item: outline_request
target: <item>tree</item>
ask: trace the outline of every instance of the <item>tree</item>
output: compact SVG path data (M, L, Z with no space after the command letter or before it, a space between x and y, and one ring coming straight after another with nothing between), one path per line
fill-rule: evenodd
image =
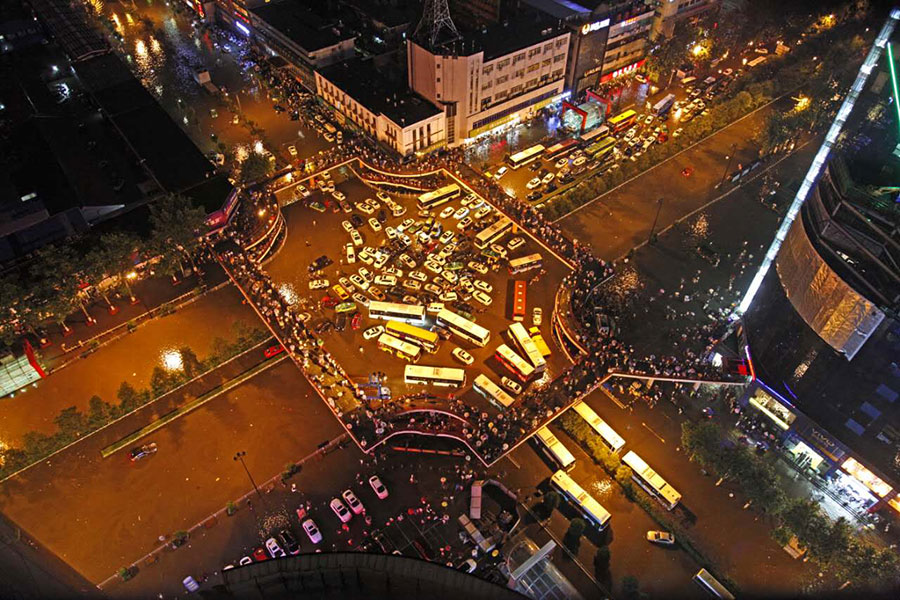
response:
M609 572L611 556L610 554L610 550L608 546L601 546L597 551L594 557L594 568L598 576L603 576Z
M19 319L19 307L24 295L24 290L18 280L8 276L0 279L0 342L7 346L11 346L19 338L17 323Z
M107 423L110 417L110 406L98 396L94 394L89 401L89 410L87 419L89 430L95 430Z
M580 543L580 539L586 528L586 523L583 519L576 517L571 520L569 527L564 537L564 542L573 552L577 550Z
M70 245L49 245L37 251L36 256L29 269L32 281L32 291L37 303L55 318L65 331L69 329L65 324L65 318L76 308L80 307L88 323L93 323L94 319L88 311L77 285L82 282L85 264L84 259L77 256Z
M561 500L559 494L554 491L549 491L543 498L541 505L541 511L545 518L548 518L559 505Z
M241 164L240 175L239 179L243 184L247 185L269 176L274 172L274 167L271 161L265 156L256 152L250 152L246 159Z
M125 290L133 301L135 297L128 278L134 267L134 256L142 251L143 242L138 237L127 233L113 232L102 236L100 242L101 247L105 257L107 268L111 274L117 277L117 281Z
M640 598L642 594L641 593L638 579L632 575L624 576L621 584L622 590L622 597L628 600L636 600Z
M87 419L76 407L72 406L63 410L54 418L54 422L60 430L60 433L66 441L71 441L81 436L88 428Z
M180 259L187 259L196 270L194 258L200 244L200 239L206 227L206 214L202 208L195 207L190 199L182 195L170 194L150 205L150 221L152 228L152 247L156 253L162 256L179 257L178 264L182 264ZM172 249L178 250L174 255Z

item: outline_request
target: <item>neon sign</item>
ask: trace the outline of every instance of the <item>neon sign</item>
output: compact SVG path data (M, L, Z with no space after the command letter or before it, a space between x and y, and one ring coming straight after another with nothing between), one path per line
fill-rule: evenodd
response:
M607 18L600 21L589 23L582 25L581 30L581 35L586 35L592 32L608 27L611 19Z

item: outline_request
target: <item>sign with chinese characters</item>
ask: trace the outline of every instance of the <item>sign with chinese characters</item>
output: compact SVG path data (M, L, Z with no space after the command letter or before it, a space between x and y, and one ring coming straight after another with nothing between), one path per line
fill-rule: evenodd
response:
M608 27L611 19L607 18L600 21L596 21L592 23L587 23L581 26L581 35L586 35L592 32Z

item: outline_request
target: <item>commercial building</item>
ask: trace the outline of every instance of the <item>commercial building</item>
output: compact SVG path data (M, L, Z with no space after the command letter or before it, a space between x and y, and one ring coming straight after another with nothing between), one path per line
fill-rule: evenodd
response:
M571 33L568 65L566 75L566 89L577 95L601 83L641 68L647 52L654 13L653 7L640 0L609 2L558 0L523 0L529 5L552 18L562 21Z
M696 18L719 8L721 0L659 0L653 23L652 38L656 39L662 36L671 37L679 23Z
M830 161L786 236L775 261L743 319L756 379L745 398L749 406L782 433L784 445L799 470L841 499L841 504L860 514L889 506L900 512L900 350L900 268L900 217L895 200L896 192L882 193L878 188L854 183L842 158Z
M532 11L513 20L463 34L459 39L433 47L425 40L410 40L407 53L409 85L413 90L437 105L445 108L447 145L455 146L501 125L529 116L563 96L569 45L570 31L556 20Z
M516 0L449 0L449 6L454 22L462 26L481 26L499 22L503 18L510 15L516 8Z
M318 70L315 75L316 93L334 109L336 119L343 124L348 121L399 154L405 156L429 152L446 145L445 120L444 111L409 89L405 80L392 77L390 72L379 70L372 59L355 59Z
M315 71L354 56L356 34L344 30L338 17L317 5L308 5L298 0L284 0L280 2L260 5L250 10L250 33L258 42L287 61L298 80L310 90L316 90Z

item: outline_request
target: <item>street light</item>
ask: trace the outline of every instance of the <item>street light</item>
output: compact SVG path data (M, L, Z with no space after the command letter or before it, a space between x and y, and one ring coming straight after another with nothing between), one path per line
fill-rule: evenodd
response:
M658 219L660 214L664 199L661 196L658 200L658 206L654 220L652 225L650 231L648 238L648 244L654 244L654 234Z
M243 467L250 481L259 497L262 498L261 493L244 462L244 456L246 455L246 451L239 451L234 455L233 460L235 461L239 461Z

